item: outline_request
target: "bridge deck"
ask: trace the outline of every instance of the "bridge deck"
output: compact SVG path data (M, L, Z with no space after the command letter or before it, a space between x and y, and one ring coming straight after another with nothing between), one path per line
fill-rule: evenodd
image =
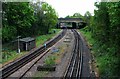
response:
M58 18L59 22L77 22L75 23L83 22L82 18Z

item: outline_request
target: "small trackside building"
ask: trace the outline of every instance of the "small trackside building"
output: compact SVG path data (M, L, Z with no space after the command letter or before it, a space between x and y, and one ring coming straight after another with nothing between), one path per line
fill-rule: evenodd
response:
M36 47L35 38L27 37L25 38L23 38L19 40L20 44L20 50L23 51L28 51Z

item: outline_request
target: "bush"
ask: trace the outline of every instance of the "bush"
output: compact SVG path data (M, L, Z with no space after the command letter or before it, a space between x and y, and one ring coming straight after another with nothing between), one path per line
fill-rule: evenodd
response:
M56 65L55 64L55 58L56 60L55 56L51 56L45 59L45 65L50 66Z

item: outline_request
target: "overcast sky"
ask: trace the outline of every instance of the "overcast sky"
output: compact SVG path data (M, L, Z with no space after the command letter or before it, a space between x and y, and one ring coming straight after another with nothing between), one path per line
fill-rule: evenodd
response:
M59 16L60 17L64 17L68 15L72 15L77 12L78 13L82 14L83 16L87 10L88 11L93 14L94 12L95 7L94 4L95 1L99 1L97 0L43 0L45 1L49 4L55 9Z

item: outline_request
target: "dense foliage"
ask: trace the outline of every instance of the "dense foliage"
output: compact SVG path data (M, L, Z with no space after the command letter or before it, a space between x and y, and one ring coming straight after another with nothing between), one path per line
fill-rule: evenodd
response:
M45 3L38 2L36 3L32 3L33 8L34 7L36 22L34 24L34 28L33 28L35 31L34 30L35 34L39 35L40 34L44 34L48 33L50 29L56 26L57 22L58 15L57 14L53 8L52 7L52 6L44 2ZM42 7L40 7L41 4Z
M90 18L86 18L88 23L89 23L85 30L85 31L89 31L92 35L92 37L96 40L94 45L92 46L94 47L98 50L96 50L96 56L100 59L97 61L101 62L98 64L98 66L100 70L100 75L103 76L108 76L106 77L115 76L119 76L120 74L119 67L120 69L120 57L119 59L120 53L120 44L119 46L120 42L120 16L119 18L120 14L120 2L102 2L98 3L95 3L95 5L97 8L94 12L94 16L90 16Z
M2 5L3 10L2 15L3 28L2 29L2 41L3 43L8 42L14 40L15 40L18 35L22 37L33 36L39 35L41 34L45 34L49 33L49 30L56 25L57 21L57 15L54 9L48 4L44 2L44 3L39 2L35 3L29 2L3 2Z
M3 24L2 22L3 26L2 33L3 37L2 35L3 42L8 41L13 39L17 36L19 35L26 36L28 33L32 25L31 25L34 21L33 12L34 12L29 5L29 3L19 3L15 2L17 3L11 2L13 3L8 2L10 3L3 3L2 5L3 11L2 20Z
M83 18L83 16L79 13L75 13L71 16L69 15L64 18Z

